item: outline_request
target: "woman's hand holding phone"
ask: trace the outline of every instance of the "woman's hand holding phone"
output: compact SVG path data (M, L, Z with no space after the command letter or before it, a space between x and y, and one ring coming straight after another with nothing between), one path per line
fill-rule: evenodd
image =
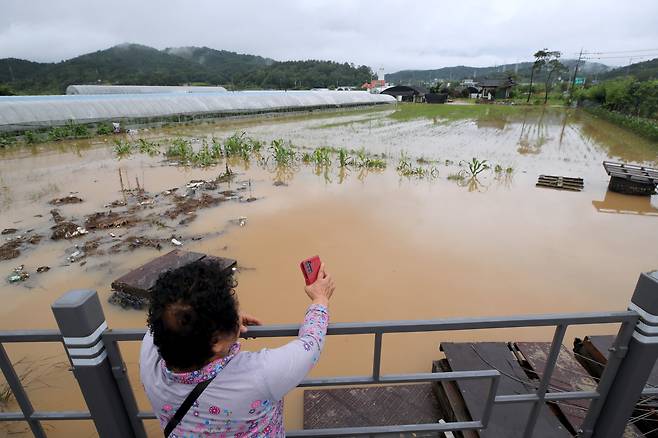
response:
M321 263L316 281L309 285L305 285L305 291L314 304L322 304L320 305L328 306L329 301L335 289L334 279L325 270L325 264Z

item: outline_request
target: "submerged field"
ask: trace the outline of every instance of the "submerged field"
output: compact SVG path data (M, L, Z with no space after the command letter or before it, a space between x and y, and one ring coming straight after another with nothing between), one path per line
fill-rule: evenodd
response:
M137 135L51 143L0 151L0 228L17 230L2 236L3 244L21 235L17 257L0 261L0 275L9 275L20 264L31 276L23 282L0 284L0 330L56 327L49 305L68 289L91 288L99 292L110 327L142 327L145 313L108 304L112 279L173 248L172 237L183 244L181 248L239 260L238 290L241 307L270 323L300 323L306 303L298 262L309 255L320 254L339 285L330 309L332 322L610 310L625 309L640 272L658 268L658 197L638 198L608 193L603 160L626 161L658 167L658 145L576 110L484 105L401 105L396 108L239 120L138 131ZM549 329L385 336L383 372L429 371L440 341L450 339L549 340ZM50 372L27 386L37 409L79 410L82 400L67 370L62 346L17 346L7 347L13 359ZM314 375L367 374L371 366L371 339L367 337L331 337ZM198 152L237 134L261 145L226 158L222 152L201 161L163 154L178 140ZM585 190L574 193L534 187L539 174L583 177ZM122 346L142 409L149 409L137 377L137 343ZM287 399L287 425L292 428L301 426L301 398L299 389ZM53 226L66 222L86 227L87 234L52 241ZM50 424L52 436L64 436L85 421ZM567 337L615 330L607 326L571 331ZM474 179L468 165L473 159L487 164ZM48 203L69 195L81 198L81 203ZM248 341L249 349L278 342ZM295 151L285 160L276 145ZM25 429L18 423L8 425L13 433ZM156 424L148 422L151 434L158 436ZM140 152L140 142L155 145ZM48 272L36 273L39 266L50 266Z

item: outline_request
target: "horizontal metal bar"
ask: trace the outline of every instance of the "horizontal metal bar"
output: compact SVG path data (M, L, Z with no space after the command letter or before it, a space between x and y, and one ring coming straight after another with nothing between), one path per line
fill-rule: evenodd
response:
M137 417L142 420L156 419L157 418L153 412L144 411L140 411L139 413L138 411Z
M617 312L600 312L565 314L551 314L466 318L427 320L406 320L353 323L337 323L329 325L327 335L338 335L388 333L398 333L487 329L529 327L555 326L560 324L573 325L604 324L609 323L636 322L639 317L637 313L632 311L619 311ZM278 337L297 337L300 325L286 325L251 326L243 336L247 338ZM118 330L109 330L103 334L104 339L111 341L140 341L145 333L145 329L120 329Z
M25 417L22 412L0 412L0 422L7 421L25 421Z
M425 432L434 432L468 430L475 430L482 429L484 425L479 421L470 421L466 422L437 423L409 425L382 426L360 427L333 428L327 429L312 429L289 431L285 432L287 437L325 437L346 436L379 434L398 433Z
M559 392L547 393L544 397L546 401L576 400L581 399L598 399L601 395L594 391L576 391L572 392ZM495 401L496 404L526 403L539 401L539 396L533 392L529 394L509 395L502 395L496 396Z
M37 411L32 414L31 418L42 421L65 420L88 420L92 419L90 412L86 411Z
M65 420L87 420L92 419L90 412L86 411L36 411L29 417L32 419L42 421ZM22 412L0 412L0 422L5 421L26 421L26 419Z
M25 342L62 342L63 338L60 332L56 330L13 330L9 331L0 331L0 343Z
M383 383L404 383L457 380L478 379L490 379L500 375L499 371L491 370L478 370L474 371L443 372L439 373L423 373L401 374L388 375L380 376L379 381L370 376L355 376L333 377L311 379L303 380L298 387L329 386L362 385L367 385Z

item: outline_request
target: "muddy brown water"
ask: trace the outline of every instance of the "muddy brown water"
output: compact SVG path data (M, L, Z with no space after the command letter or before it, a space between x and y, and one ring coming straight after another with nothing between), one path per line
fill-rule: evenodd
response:
M0 330L56 328L49 305L67 289L88 288L98 290L110 328L144 327L144 311L125 310L107 303L111 280L174 247L168 239L173 233L183 241L183 248L239 260L238 292L242 308L269 323L299 323L307 303L297 262L319 253L339 285L331 305L332 322L438 318L625 309L640 272L658 268L658 197L639 198L607 193L607 178L600 161L607 159L658 165L658 146L619 128L575 111L519 109L517 114L450 121L428 117L396 122L387 110L244 120L146 130L138 135L156 140L181 135L193 138L226 137L239 129L263 141L281 137L301 146L361 148L388 155L388 168L380 172L340 171L335 163L328 172L302 163L290 172L277 172L270 166L232 164L239 174L234 182L220 184L219 190L233 190L251 182L242 192L259 199L251 203L230 200L197 212L196 220L172 230L151 226L145 233L164 241L161 253L151 247L88 257L84 265L65 261L72 246L95 236L129 237L136 229L99 230L77 240L49 240L51 200L74 192L84 203L57 206L64 216L82 221L85 215L108 209L103 206L121 198L119 168L134 188L136 176L150 194L181 186L193 179L214 179L224 168L194 169L165 165L161 158L136 155L117 161L107 138L7 150L0 154L0 227L43 234L42 242L23 251L19 258L0 262L0 274L4 277L22 263L32 277L19 284L0 283ZM31 370L26 379L28 391L37 410L81 410L85 407L60 345L6 345L20 372ZM428 372L442 340L550 340L551 328L393 335L384 336L383 373ZM367 336L331 337L313 376L368 374L371 370L372 338ZM486 172L474 183L457 183L446 178L460 169L456 162L474 157L515 169L510 176ZM435 160L440 175L434 180L400 177L394 169L402 149L411 157ZM585 190L575 193L534 187L538 174L584 177ZM95 436L90 421L47 422L48 436ZM149 409L137 375L137 343L123 343L122 349L141 409ZM286 422L288 429L302 426L302 390L296 390L286 398ZM0 424L0 435L29 436L23 423ZM569 329L568 337L615 331L613 326ZM247 348L280 345L283 340L247 341ZM160 436L156 423L147 421L150 436ZM35 273L42 264L52 267L47 273ZM244 227L234 223L239 216L248 218ZM4 410L17 410L12 402Z

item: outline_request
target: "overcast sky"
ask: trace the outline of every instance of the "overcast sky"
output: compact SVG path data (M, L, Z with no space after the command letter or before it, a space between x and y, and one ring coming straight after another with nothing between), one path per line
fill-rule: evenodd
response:
M135 42L158 48L195 45L260 55L279 60L308 59L326 59L367 65L376 70L382 66L388 73L403 69L423 69L457 65L484 66L530 60L535 51L543 47L562 51L567 58L576 57L581 47L592 52L609 52L598 61L611 65L626 65L632 55L634 62L658 56L658 0L529 0L461 1L316 0L239 0L235 1L199 0L178 1L160 0L115 0L111 1L77 0L0 0L0 57L14 57L40 61L58 61L125 42ZM626 51L646 49L653 51L631 53Z

